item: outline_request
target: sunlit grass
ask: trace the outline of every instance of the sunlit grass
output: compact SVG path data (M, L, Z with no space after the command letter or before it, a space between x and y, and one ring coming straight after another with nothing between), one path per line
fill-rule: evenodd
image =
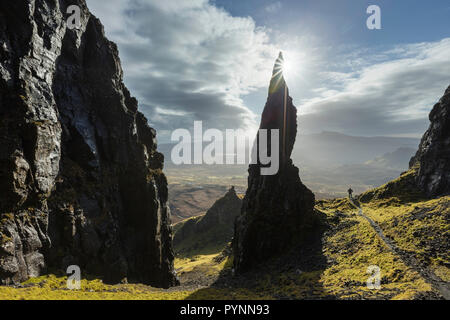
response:
M329 227L323 237L322 254L328 262L324 268L305 272L292 270L282 272L267 261L267 272L246 280L234 282L227 287L213 287L193 288L181 287L165 290L139 284L106 285L100 279L82 280L81 290L67 290L66 278L52 275L31 279L23 284L23 288L0 287L0 299L19 299L130 300L239 299L390 299L398 300L413 299L429 295L433 289L416 271L406 265L380 238L367 220L357 215L357 211L346 198L339 199L318 201L316 206L324 215L324 220ZM432 270L444 281L450 281L449 263L449 254L441 244L446 244L449 237L449 212L450 196L428 200L402 193L412 176L408 173L397 180L364 194L368 200L362 203L363 212L381 226L385 235L391 239L397 247L413 256ZM195 252L175 258L175 266L179 275L195 273L215 277L231 273L233 257L217 260L222 248L210 248L206 243ZM373 264L381 268L381 290L369 289L366 284L369 276L366 269ZM433 246L437 248L432 255L429 250ZM345 215L336 216L337 212Z

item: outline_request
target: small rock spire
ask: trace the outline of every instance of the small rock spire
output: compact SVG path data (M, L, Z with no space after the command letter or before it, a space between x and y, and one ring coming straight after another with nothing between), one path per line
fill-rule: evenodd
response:
M278 57L275 62L273 69L272 76L269 88L269 94L272 94L282 89L286 86L286 83L283 74L283 69L284 59L283 54L284 53L280 52Z
M237 274L248 271L272 258L301 244L303 236L310 231L315 221L314 210L315 196L302 182L299 175L299 169L295 167L290 159L297 133L297 111L288 92L286 83L283 76L284 54L280 53L275 63L273 74L270 83L268 98L261 117L260 129L279 130L280 134L280 159L284 160L277 175L261 175L262 163L251 164L249 168L248 188L242 204L241 213L236 220L233 243L234 261L234 267ZM256 143L257 152L259 150L259 139ZM271 144L267 148L272 153Z

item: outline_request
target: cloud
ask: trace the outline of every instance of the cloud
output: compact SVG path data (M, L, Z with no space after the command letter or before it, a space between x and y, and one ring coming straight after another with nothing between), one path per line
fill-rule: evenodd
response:
M251 18L232 17L229 13L212 5L206 0L167 1L152 0L124 0L106 1L88 0L89 8L105 23L108 36L118 44L125 72L126 83L140 102L140 108L148 116L150 124L163 133L178 128L190 128L195 120L203 120L205 127L222 129L229 128L254 128L257 124L257 115L253 114L243 103L241 96L266 86L269 80L274 59L277 53L275 47L269 43L269 38L266 30L257 27Z
M369 60L371 56L367 56L360 69L356 71L342 72L325 72L320 76L324 77L323 82L329 85L316 90L317 97L302 102L300 120L303 132L315 132L325 130L331 130L360 135L387 135L418 136L422 135L428 125L428 113L450 84L450 38L437 42L398 46L393 49L383 53L384 61L373 63ZM337 90L331 89L336 82L340 83Z
M428 125L428 113L450 83L450 38L435 42L401 45L381 50L374 47L359 47L354 44L343 44L339 49L319 42L321 38L311 32L288 35L278 30L257 27L252 18L234 17L205 0L112 0L108 1L88 0L89 7L105 24L108 37L118 44L124 70L126 84L138 99L142 110L163 139L168 139L172 130L179 128L191 128L195 120L203 120L205 128L231 129L240 128L255 129L262 110L273 63L279 48L283 48L287 61L297 62L295 74L286 76L292 97L299 108L300 133L335 131L354 135L421 136ZM281 2L274 2L263 10L276 10L282 7ZM256 114L245 105L244 100L253 105Z
M278 11L282 8L282 3L279 1L273 3L269 5L268 4L265 8L265 11L272 14Z

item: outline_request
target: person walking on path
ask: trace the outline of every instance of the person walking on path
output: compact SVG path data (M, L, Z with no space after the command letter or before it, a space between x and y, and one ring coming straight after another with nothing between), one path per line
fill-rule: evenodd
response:
M351 187L348 189L349 198L352 199L353 199L353 191Z

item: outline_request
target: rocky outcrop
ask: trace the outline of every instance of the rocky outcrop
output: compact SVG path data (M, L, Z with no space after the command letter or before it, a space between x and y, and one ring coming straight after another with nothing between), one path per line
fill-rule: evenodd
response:
M163 156L157 152L156 133L137 109L138 104L121 81L123 76L116 46L105 38L102 25L88 10L84 0L19 0L0 2L0 283L8 284L39 275L48 270L64 273L68 265L80 265L83 274L97 275L109 282L118 282L124 279L164 287L174 285L173 256L169 211L167 205L167 182L163 172ZM66 11L69 5L78 5L81 10L81 25L75 29L68 28Z
M429 197L435 197L450 194L450 87L448 87L444 95L432 110L429 116L431 124L422 139L417 154L411 160L410 167L418 167L417 184Z
M261 168L264 167L258 159L257 164L250 165L249 169L248 188L243 203L241 214L236 220L233 244L235 272L244 272L287 250L300 243L314 222L314 216L313 211L315 199L314 195L301 181L298 168L294 166L290 157L293 149L297 133L297 113L296 108L293 104L283 76L281 67L283 60L281 53L274 67L273 75L270 86L268 99L263 112L260 129L279 129L280 135L279 143L280 147L279 156L281 160L279 173L272 175L261 175ZM258 139L256 145L257 151L261 147ZM271 153L271 145L267 148Z
M177 227L174 236L174 246L177 253L184 254L189 254L193 252L198 252L210 248L213 252L215 248L222 249L232 240L234 229L234 223L236 218L239 214L242 206L242 201L237 195L233 186L223 197L216 201L212 207L207 211L205 215L182 222Z

